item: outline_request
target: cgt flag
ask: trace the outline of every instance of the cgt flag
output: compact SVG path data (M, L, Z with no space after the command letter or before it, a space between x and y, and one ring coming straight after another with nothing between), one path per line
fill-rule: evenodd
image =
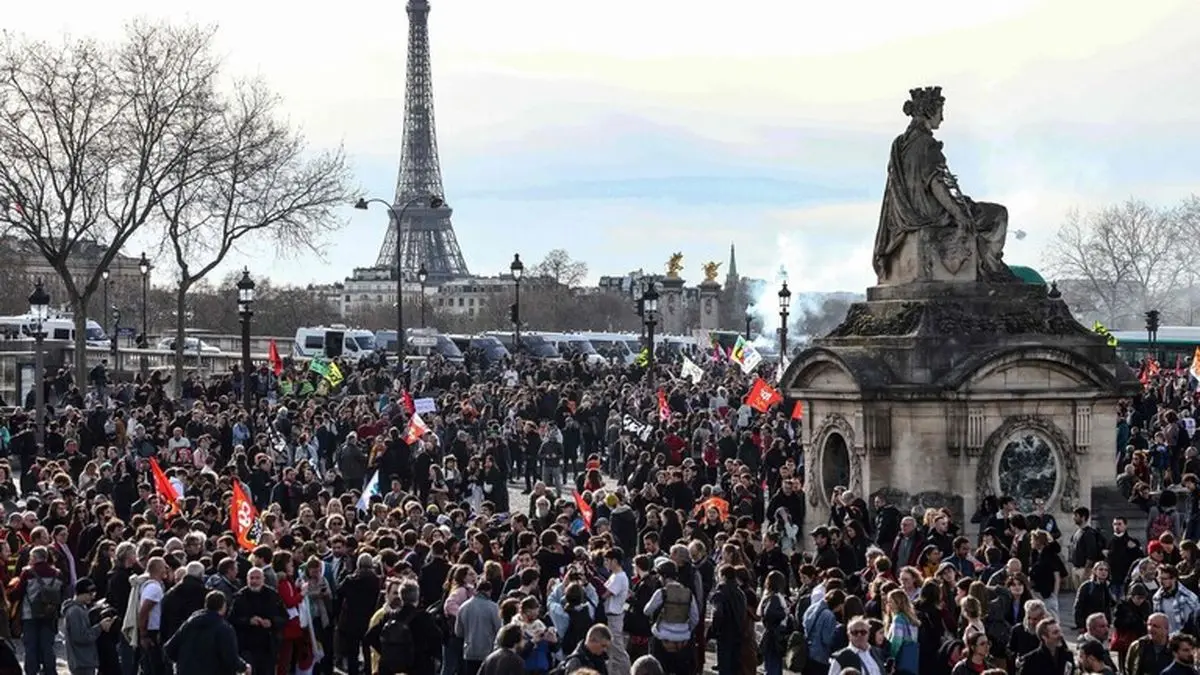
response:
M233 493L231 507L231 528L239 545L246 551L251 551L258 546L263 529L255 507L243 489L240 480L234 480L232 486Z
M670 408L668 404L666 396L663 390L659 388L657 395L658 412L660 423L665 423L670 420L671 415Z
M156 459L152 457L149 459L155 485L156 491L163 500L169 504L170 508L164 516L166 519L180 512L179 502L179 496L174 487L159 465Z
M419 414L413 414L407 426L405 438L405 443L411 445L415 443L431 430L424 422Z
M783 398L779 391L772 387L764 380L761 378L757 378L750 392L747 397L747 402L749 406L762 413L766 413L772 406L782 402Z

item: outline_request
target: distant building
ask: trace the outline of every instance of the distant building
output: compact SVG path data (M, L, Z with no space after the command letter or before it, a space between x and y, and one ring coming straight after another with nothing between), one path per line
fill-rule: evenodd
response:
M0 237L0 264L4 264L13 275L4 281L12 287L8 291L25 297L31 292L37 279L42 279L44 287L51 297L53 306L67 310L68 295L59 273L47 261L39 249L28 239L12 236ZM140 293L142 278L139 266L140 257L133 257L117 253L109 266L108 289L111 301L118 297L131 298ZM94 240L81 240L75 244L66 266L78 286L86 285L110 247ZM103 292L103 287L93 296L91 305L93 317L100 316L99 305Z
M336 309L340 316L345 316L344 305L349 299L344 283L333 283L331 284L308 284L305 289L312 298L323 301L330 306Z

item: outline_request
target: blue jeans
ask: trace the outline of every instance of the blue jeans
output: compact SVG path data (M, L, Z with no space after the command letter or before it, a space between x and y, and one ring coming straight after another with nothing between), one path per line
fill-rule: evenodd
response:
M25 653L24 671L25 675L55 675L57 671L54 647L54 642L57 631L57 621L49 619L24 619L22 624L23 632L22 637Z

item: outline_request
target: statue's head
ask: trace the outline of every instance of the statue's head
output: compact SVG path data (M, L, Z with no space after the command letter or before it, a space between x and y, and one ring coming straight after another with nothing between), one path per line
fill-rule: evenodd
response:
M941 86L933 86L929 87L910 89L910 100L905 102L903 109L905 114L916 121L920 121L931 130L938 129L943 119L943 108L945 100L941 93Z

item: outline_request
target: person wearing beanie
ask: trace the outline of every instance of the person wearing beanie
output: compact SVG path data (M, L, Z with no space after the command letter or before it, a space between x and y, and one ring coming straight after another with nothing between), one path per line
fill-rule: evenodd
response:
M100 665L99 653L96 644L99 637L110 629L116 616L103 617L97 624L92 624L89 617L89 610L95 599L97 591L96 583L88 576L76 582L74 590L74 597L63 602L64 638L68 669L71 675L95 675Z
M1152 609L1149 590L1145 585L1139 582L1131 585L1127 597L1118 602L1114 610L1112 623L1113 637L1111 648L1118 656L1117 663L1124 665L1126 656L1132 643L1146 634L1147 630L1146 626Z

